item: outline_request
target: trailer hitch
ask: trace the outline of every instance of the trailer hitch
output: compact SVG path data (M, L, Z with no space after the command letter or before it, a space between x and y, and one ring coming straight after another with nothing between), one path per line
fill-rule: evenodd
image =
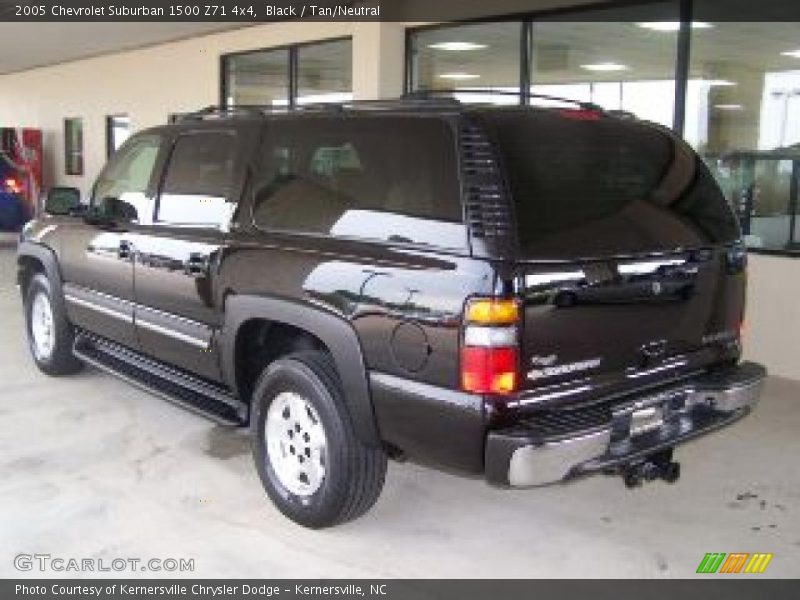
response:
M640 486L643 481L652 481L656 479L661 479L672 484L680 478L680 464L672 460L673 449L670 448L648 456L641 460L622 465L620 470L625 486L630 489Z

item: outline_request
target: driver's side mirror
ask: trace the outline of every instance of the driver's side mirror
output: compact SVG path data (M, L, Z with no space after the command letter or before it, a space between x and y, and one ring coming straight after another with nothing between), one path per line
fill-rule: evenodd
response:
M48 190L44 208L45 212L50 215L70 215L79 210L81 205L80 198L80 192L77 188L69 187L53 187Z

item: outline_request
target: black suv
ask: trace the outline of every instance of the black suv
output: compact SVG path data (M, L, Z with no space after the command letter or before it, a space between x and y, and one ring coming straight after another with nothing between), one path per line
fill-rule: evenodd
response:
M673 482L679 474L672 447L739 419L757 402L765 372L760 365L739 362L747 262L735 217L702 160L670 130L585 105L568 108L468 106L446 98L413 99L309 107L280 113L253 107L205 110L132 136L99 175L87 207L70 187L51 189L45 215L25 227L17 257L31 350L38 367L50 376L71 373L87 362L222 423L252 427L254 462L269 496L286 516L308 527L328 527L368 511L382 490L388 457L426 462L509 486L533 486L598 472L622 474L629 486L655 477Z

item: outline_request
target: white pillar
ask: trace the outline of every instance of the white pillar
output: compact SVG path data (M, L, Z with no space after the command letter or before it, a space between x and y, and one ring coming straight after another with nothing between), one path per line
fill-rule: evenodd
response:
M355 100L364 100L399 97L402 93L403 86L405 47L405 28L402 23L392 22L360 22L354 24L353 45L353 88Z

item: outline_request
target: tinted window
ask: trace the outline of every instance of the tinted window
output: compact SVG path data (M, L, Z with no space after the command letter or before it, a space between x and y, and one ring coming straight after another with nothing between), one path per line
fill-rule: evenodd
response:
M523 252L539 256L584 256L655 251L730 241L738 236L737 224L720 191L705 167L692 151L663 130L632 120L600 117L595 113L552 110L523 111L515 109L479 115L498 145L508 174L518 225L518 235Z
M233 198L235 137L231 132L211 132L185 135L178 138L175 144L168 164L159 199L158 220L166 223L186 225L227 226L236 204Z
M152 215L152 199L146 194L161 142L160 136L147 134L135 138L123 146L107 165L98 179L93 190L93 204L110 216L127 220L148 220Z
M277 122L272 125L262 149L262 169L255 188L254 221L262 228L277 229L462 248L465 244L465 234L461 215L453 135L445 122L431 118L344 117L340 118L309 118L302 121Z

